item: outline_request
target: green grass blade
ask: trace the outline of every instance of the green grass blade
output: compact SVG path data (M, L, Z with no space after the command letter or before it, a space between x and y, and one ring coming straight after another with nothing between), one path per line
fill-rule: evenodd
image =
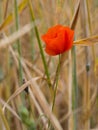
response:
M76 52L75 51L76 47L73 47L72 50L72 109L75 110L77 108L78 104L77 105L78 99L78 95L77 82L77 77L76 72L77 74L76 69ZM73 115L74 121L73 120L74 123L74 130L77 130L77 118L76 114Z
M43 63L45 71L45 73L47 77L47 81L50 88L51 88L51 84L50 77L48 70L47 64L46 61L42 47L42 45L39 34L36 24L34 28L37 39L40 51ZM28 2L30 11L32 18L33 22L35 22L35 19L32 7L31 1L29 0Z
M21 58L21 49L20 40L18 38L17 43L17 49L19 56L19 79L20 85L22 82L22 78L23 80L22 75L22 71ZM19 23L18 10L18 3L17 2L19 1L15 0L14 0L15 14L15 18L16 30L20 29L19 28Z

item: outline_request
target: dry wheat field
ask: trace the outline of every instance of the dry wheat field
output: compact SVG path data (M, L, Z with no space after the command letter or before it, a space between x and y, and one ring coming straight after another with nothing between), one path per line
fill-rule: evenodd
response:
M98 0L0 0L0 130L98 130L98 49Z

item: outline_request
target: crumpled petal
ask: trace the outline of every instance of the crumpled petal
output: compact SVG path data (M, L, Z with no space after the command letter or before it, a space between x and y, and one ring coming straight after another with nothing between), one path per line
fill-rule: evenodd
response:
M42 35L42 38L46 45L45 51L50 55L52 55L52 56L64 53L64 52L69 50L69 48L70 50L73 44L74 33L73 29L72 31L69 27L66 27L61 25L57 25L49 29L48 30L46 34Z

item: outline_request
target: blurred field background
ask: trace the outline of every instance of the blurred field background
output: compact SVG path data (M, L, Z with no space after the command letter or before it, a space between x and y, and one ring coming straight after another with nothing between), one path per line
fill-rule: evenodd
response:
M0 0L0 130L98 130L98 63L98 44L97 46L98 40L98 0ZM55 56L51 57L44 52L45 45L41 39L42 34L46 33L47 29L58 24L66 26L70 26L75 32L75 41L78 40L76 45L69 51L61 55L62 59L60 66L60 70L57 74L57 69L59 62L59 57ZM93 37L91 36L97 36L95 39L91 40L87 39L84 43L82 39ZM84 46L87 44L89 46Z

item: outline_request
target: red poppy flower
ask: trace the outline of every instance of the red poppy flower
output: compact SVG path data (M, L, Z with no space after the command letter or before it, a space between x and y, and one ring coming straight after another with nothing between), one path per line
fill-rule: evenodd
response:
M45 51L50 55L54 56L62 53L69 50L69 48L70 50L73 44L74 33L73 29L72 31L69 27L66 27L61 25L57 25L53 27L48 29L47 33L43 35L42 34L42 38L46 45Z

